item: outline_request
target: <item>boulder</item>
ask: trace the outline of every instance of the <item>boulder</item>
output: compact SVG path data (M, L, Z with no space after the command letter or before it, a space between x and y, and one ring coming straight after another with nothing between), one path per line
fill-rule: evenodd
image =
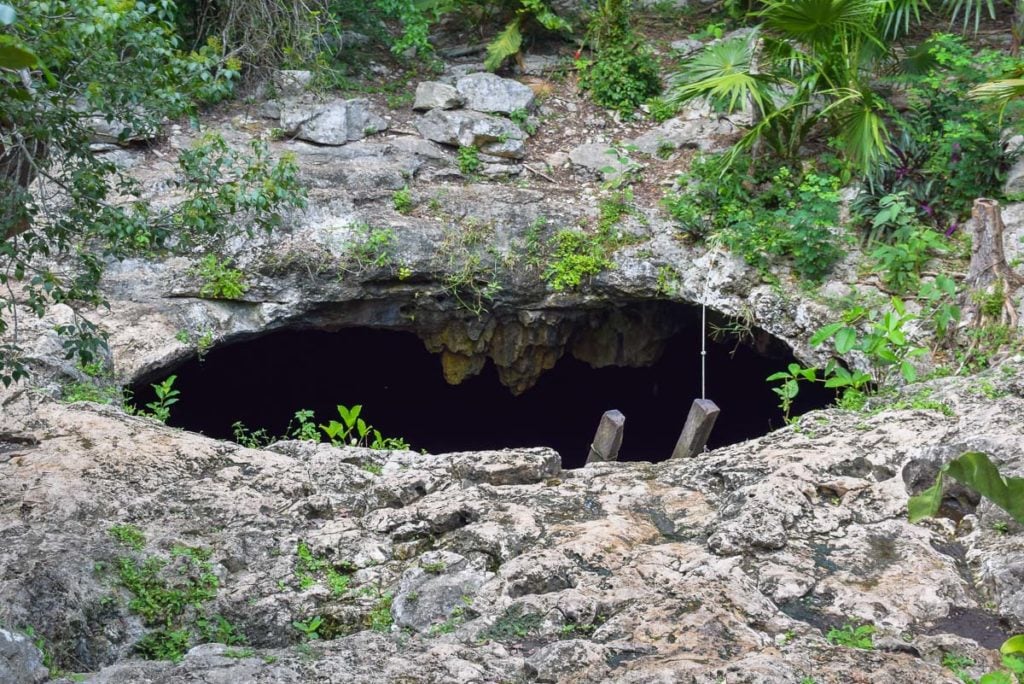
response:
M386 129L388 125L386 121L371 110L370 102L365 99L356 99L346 100L338 99L324 103L314 103L298 100L287 101L282 105L280 115L281 127L287 135L311 142L324 145L343 145L351 141L355 141Z
M462 106L465 100L453 86L439 82L425 81L418 84L416 91L413 109L419 111L434 109L454 109Z
M449 111L434 109L416 120L415 125L420 134L428 140L454 146L475 146L483 153L505 158L520 159L525 156L524 132L512 122L504 118L492 116L478 112L461 110Z
M673 152L681 148L694 148L706 152L719 151L728 147L730 136L738 130L728 119L714 117L689 119L672 118L629 142L639 151L652 156L660 156L667 151Z
M529 110L533 106L535 98L533 91L527 86L512 79L503 78L489 72L478 72L459 78L456 83L456 89L465 100L465 107L480 112L501 113L506 114L520 110Z

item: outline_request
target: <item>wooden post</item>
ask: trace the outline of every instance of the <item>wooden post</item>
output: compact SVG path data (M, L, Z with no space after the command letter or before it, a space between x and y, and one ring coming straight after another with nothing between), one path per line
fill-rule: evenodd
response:
M998 201L984 198L974 200L972 211L972 251L965 287L967 299L964 304L965 312L970 312L974 325L982 325L983 312L978 305L979 295L990 295L1001 291L1004 298L1003 307L1000 318L1002 323L1015 327L1017 322L1017 314L1011 295L1024 281L1006 262L1003 241L1004 226Z
M704 399L695 399L692 405L682 431L671 458L691 458L702 452L705 446L720 412L719 408L713 401Z
M610 410L603 414L588 454L587 464L598 462L616 461L623 439L625 417L619 410Z

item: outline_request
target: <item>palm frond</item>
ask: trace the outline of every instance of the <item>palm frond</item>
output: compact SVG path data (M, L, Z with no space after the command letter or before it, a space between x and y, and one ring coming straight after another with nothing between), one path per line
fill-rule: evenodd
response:
M487 57L484 62L484 67L490 71L498 69L507 58L516 54L520 51L522 43L522 34L520 30L520 20L517 18L508 24L487 47Z
M889 145L890 135L884 116L884 104L871 90L852 88L833 91L837 99L821 112L832 119L837 136L847 159L866 170L871 168L891 154Z
M877 19L884 10L886 0L766 0L765 7L759 14L768 30L790 39L801 42L818 49L834 47L837 39L847 42L857 39L878 41L876 30Z
M992 81L981 84L971 89L968 93L967 98L995 103L998 105L1001 119L1004 111L1012 100L1024 98L1024 78L1012 78Z
M943 0L943 8L951 12L951 24L955 24L958 17L962 15L964 31L966 31L971 21L972 16L974 19L974 31L977 32L979 28L981 15L986 8L990 18L995 18L995 5L994 0Z
M685 62L671 79L673 86L667 98L671 104L680 105L687 101L703 97L725 105L730 112L741 108L751 101L761 113L772 108L772 78L768 75L760 74L754 69L756 35L740 37L710 45L693 57Z
M894 38L909 33L911 22L920 23L922 9L926 11L931 10L928 0L887 0L883 20L885 37Z

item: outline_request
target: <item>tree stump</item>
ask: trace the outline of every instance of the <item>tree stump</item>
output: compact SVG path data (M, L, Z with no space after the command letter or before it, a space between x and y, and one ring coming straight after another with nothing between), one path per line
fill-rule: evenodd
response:
M1004 226L998 201L984 198L974 200L972 212L972 252L967 276L965 282L967 299L965 309L974 325L979 326L994 315L992 307L981 304L995 297L1002 297L999 317L1001 323L1015 328L1017 321L1017 312L1011 296L1014 290L1024 283L1024 278L1014 272L1006 262L1003 242Z

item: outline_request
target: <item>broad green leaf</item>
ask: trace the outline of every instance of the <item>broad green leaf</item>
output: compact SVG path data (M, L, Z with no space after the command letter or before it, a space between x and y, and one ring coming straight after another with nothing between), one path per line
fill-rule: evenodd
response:
M827 325L818 330L810 339L810 346L818 346L830 338L843 328L845 324L838 322Z
M857 341L856 329L847 326L838 330L835 336L835 348L838 353L844 354L853 349Z
M36 55L30 50L18 44L9 36L4 36L0 35L0 68L15 69L31 68L37 65L39 61Z
M943 477L941 471L937 477L934 485L918 495L910 498L908 502L909 519L912 523L928 517L932 517L936 515L940 507L942 499Z
M903 360L900 365L900 372L904 379L909 383L911 383L915 381L917 377L917 371L913 364L906 360Z
M1003 477L995 466L983 452L969 452L943 466L943 471L963 484L975 490L1011 515L1017 522L1024 523L1024 478L1014 477Z
M774 373L766 378L766 382L772 382L787 379L791 377L791 374L784 371L780 371L775 373Z
M1000 652L1005 655L1020 653L1024 653L1024 634L1019 634L1008 639L1001 645Z
M1013 684L1013 681L1010 675L1004 672L993 672L984 675L978 680L980 684Z

